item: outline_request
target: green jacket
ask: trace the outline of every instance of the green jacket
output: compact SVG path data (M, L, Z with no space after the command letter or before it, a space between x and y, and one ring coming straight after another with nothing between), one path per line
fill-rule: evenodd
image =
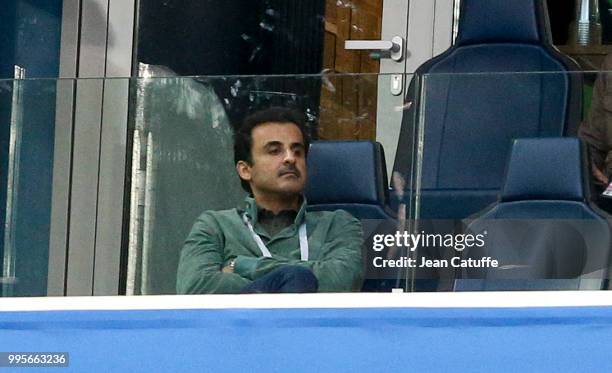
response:
M254 280L283 265L302 265L311 269L319 282L319 292L337 292L357 290L361 287L363 274L362 253L363 235L360 222L342 209L332 212L306 212L306 201L302 204L293 224L285 228L273 237L269 236L257 222L257 207L253 198L246 198L247 206L245 210L237 209L218 211L206 211L197 219L182 249L177 274L177 293L182 294L211 293L239 293L241 289ZM245 211L253 224L255 232L260 236L273 257L263 257L252 235L242 219L242 215ZM309 248L309 261L301 261L300 257L298 228L305 219ZM224 273L220 270L233 258L236 258L234 273Z

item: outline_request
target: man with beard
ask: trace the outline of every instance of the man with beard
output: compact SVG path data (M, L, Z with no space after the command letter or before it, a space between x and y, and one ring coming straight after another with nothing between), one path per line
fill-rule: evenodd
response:
M178 268L177 289L178 294L211 293L334 292L359 290L362 280L362 231L359 221L345 211L323 212L307 212L307 203L302 193L307 179L306 159L309 142L302 116L286 108L270 108L248 116L234 134L234 153L237 171L243 187L249 194L243 208L220 211L206 211L196 221L182 249Z

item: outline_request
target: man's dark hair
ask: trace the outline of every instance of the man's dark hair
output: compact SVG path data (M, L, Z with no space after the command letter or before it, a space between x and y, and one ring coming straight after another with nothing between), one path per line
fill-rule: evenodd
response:
M306 156L308 151L310 141L308 132L305 124L305 120L303 115L295 110L281 107L272 107L255 112L247 116L239 127L234 132L234 163L236 164L240 161L244 161L251 165L253 164L252 151L252 130L259 125L266 123L292 123L296 125L302 133ZM241 179L241 184L244 190L250 193L251 189L249 183Z

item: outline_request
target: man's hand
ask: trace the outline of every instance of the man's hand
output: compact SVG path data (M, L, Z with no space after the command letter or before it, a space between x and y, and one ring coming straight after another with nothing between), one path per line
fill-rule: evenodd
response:
M595 179L607 186L609 183L609 178L598 168L594 165L592 165L592 172Z
M228 265L224 267L223 266L222 271L224 273L232 273L234 272L234 268L229 265Z
M225 273L234 273L235 263L236 259L234 258L229 261L226 266L222 268L222 272Z

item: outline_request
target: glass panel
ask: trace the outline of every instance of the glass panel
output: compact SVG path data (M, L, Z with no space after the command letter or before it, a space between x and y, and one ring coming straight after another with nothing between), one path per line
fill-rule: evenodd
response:
M2 261L2 296L46 295L47 290L48 257L54 144L56 80L0 80L0 114L4 124L0 137L2 166L0 170L0 249Z
M238 127L246 115L272 107L290 108L304 114L311 137L320 140L375 140L376 129L377 85L391 86L392 76L369 74L347 75L281 76L177 77L167 67L140 64L140 79L134 80L136 87L130 154L131 163L130 176L131 181L127 278L126 294L162 294L175 292L180 251L198 216L205 210L215 211L244 206L245 192L236 173L233 149L233 130ZM379 216L395 217L396 213L389 206L385 163L380 152L380 158L371 156L371 161L377 163L361 173L350 175L354 180L343 180L339 188L352 188L361 183L374 195L365 196L355 192L355 200L340 198L334 202L340 193L326 201L318 201L314 208L329 210L336 204L347 209L380 211ZM377 226L383 226L383 219L369 214L359 216L368 238ZM405 106L394 108L399 122ZM396 275L394 271L386 289L395 286ZM232 258L232 250L228 249L224 262ZM374 273L371 280L378 281L382 275ZM349 159L347 167L360 167ZM322 166L333 170L333 162ZM333 186L319 186L333 190Z
M605 191L612 169L607 163L608 73L575 75L543 73L435 74L413 79L404 103L388 113L376 113L381 100L375 87L389 87L395 76L374 74L258 76L180 77L161 66L141 65L141 78L108 80L63 80L73 88L59 91L55 80L12 80L0 82L0 113L3 119L1 184L1 231L3 296L45 295L49 263L49 237L53 164L59 150L54 148L56 103L70 98L83 87L107 87L106 100L130 88L127 144L109 135L115 113L104 113L88 98L77 95L75 112L82 127L76 130L72 156L99 159L99 170L85 170L83 161L64 176L72 181L72 196L85 188L73 183L89 174L94 212L81 211L87 219L72 218L69 242L87 242L78 229L92 224L94 254L109 251L122 254L126 294L175 294L182 250L201 213L244 207L245 192L241 187L234 158L233 133L248 114L272 107L290 108L304 115L308 133L317 141L309 154L307 197L310 217L318 210L346 209L361 221L363 235L351 233L351 224L333 233L339 240L363 239L363 246L337 264L362 255L365 267L348 273L364 272L365 284L325 282L345 270L341 267L324 271L322 290L389 291L394 288L415 291L518 289L599 289L608 274L610 232L606 221L612 209ZM218 273L238 256L261 257L260 249L239 212L234 212L231 233L215 231L214 238L225 240L219 257L208 263L186 255L198 271L212 265ZM100 216L109 197L97 196L111 173L112 179L122 178L106 167L126 160L123 239L104 247L96 239L113 231ZM397 148L395 160L385 160L373 141L383 119L401 127ZM518 138L571 138L577 134L583 110L588 113L579 133L588 146L581 150L573 144L514 142ZM311 224L311 262L329 266L315 246L324 247L326 235ZM205 275L180 288L181 292L235 292L242 289L207 288ZM285 263L301 264L298 224L291 236ZM255 261L243 260L238 269L249 281L265 274ZM451 261L488 258L487 266L454 267ZM83 266L100 266L85 256L76 256L76 247L67 260L84 260ZM266 228L278 236L289 233L255 225L269 244ZM578 99L591 80L596 82L582 105ZM595 191L592 200L584 183L587 174ZM230 245L245 245L248 255L239 254ZM516 150L517 161L509 162L512 145ZM127 148L127 156L108 150ZM468 245L482 240L485 244L477 249ZM591 165L582 154L588 147ZM83 140L101 137L105 139L92 143ZM386 163L394 164L388 178ZM106 274L97 274L96 282Z
M136 114L132 145L132 191L130 197L130 233L128 264L127 294L172 292L175 281L175 273L178 257L173 255L186 237L189 229L198 214L205 210L217 210L236 205L244 197L236 177L232 160L232 129L222 102L210 83L187 78L141 78L137 84ZM232 85L237 96L242 83L238 78ZM151 67L145 74L153 75Z
M356 144L370 144L373 153L363 162L349 154L341 163L339 158L327 159L323 166L312 167L311 172L336 168L341 178L323 188L349 190L362 184L367 186L354 192L355 200L335 196L318 201L319 209L354 208L362 221L367 239L382 222L379 217L359 216L360 209L382 211L383 216L393 217L398 212L390 210L385 163L382 150L373 144L379 120L402 120L403 105L377 119L378 85L390 87L394 76L367 74L357 75L178 77L169 69L157 66L141 65L142 79L32 79L1 81L1 109L6 125L1 136L3 149L8 156L2 158L1 245L3 296L46 295L51 266L54 287L69 280L104 282L107 274L96 269L113 252L124 257L126 294L149 294L174 293L180 251L196 218L205 210L229 209L243 204L245 194L236 175L233 150L233 130L247 114L273 106L292 108L305 116L309 134L316 140L360 140ZM127 186L123 212L125 221L122 240L109 217L111 210L121 210L114 200L109 202L108 186L121 178L115 165L125 161ZM120 97L129 102L128 143L123 141ZM66 224L67 231L57 230L62 237L50 258L50 228L52 224ZM56 119L64 132L72 128L72 135L56 142ZM63 197L54 202L52 222L52 190ZM109 111L100 111L109 102L119 102ZM54 170L59 158L63 168ZM127 145L128 157L120 155ZM363 272L360 263L354 271ZM134 93L127 99L127 89ZM369 279L378 280L376 273Z
M418 134L417 148L405 152L400 158L416 152L418 170L413 171L421 187L414 190L416 207L413 211L417 223L412 232L426 241L412 254L418 264L408 271L409 283L417 290L495 290L602 289L608 274L610 242L609 213L599 210L590 199L589 183L585 183L590 167L580 142L575 138L581 118L582 82L592 79L589 75L537 72L515 73L427 74L422 78L422 93L419 97L419 116L411 131ZM599 146L600 155L607 152L601 144L605 143L605 90L600 90L608 74L602 74L596 84L599 88L590 108L590 118L580 127L580 134L589 144ZM588 134L584 129L599 115L599 129ZM466 267L460 267L461 260L470 260ZM600 184L599 195L607 185ZM607 207L598 196L600 207ZM409 137L403 133L400 143Z

